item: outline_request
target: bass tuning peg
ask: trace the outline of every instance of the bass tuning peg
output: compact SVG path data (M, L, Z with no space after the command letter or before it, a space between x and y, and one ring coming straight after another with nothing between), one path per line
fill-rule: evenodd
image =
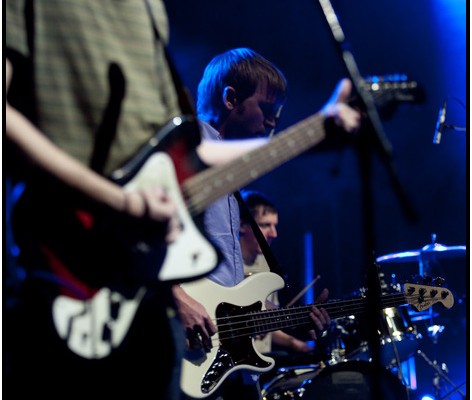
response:
M426 285L431 285L431 284L433 280L431 276L425 276L423 279L423 284Z
M436 277L434 280L434 282L435 286L442 287L444 285L445 281L445 279L441 277Z

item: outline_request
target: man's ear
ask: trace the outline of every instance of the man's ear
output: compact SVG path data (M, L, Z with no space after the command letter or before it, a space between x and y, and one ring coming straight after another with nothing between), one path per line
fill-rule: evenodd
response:
M234 88L230 86L226 86L223 91L222 100L224 105L227 110L231 110L235 108L237 103L236 96L236 92Z

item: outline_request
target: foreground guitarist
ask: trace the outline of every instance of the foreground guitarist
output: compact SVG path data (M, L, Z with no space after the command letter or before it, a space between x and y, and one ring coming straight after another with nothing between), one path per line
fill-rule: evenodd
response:
M15 197L24 182L26 188L18 201L7 198L8 207L13 203L13 234L21 255L14 265L7 264L4 323L4 392L8 398L120 398L131 390L135 398L178 399L179 393L180 363L184 341L169 283L157 280L160 252L178 236L175 221L175 204L159 182L168 178L166 171L155 171L156 183L136 190L126 190L104 178L129 158L169 120L182 112L164 49L168 36L166 14L161 0L113 2L91 0L53 1L7 0L6 5L6 24L7 88L11 78L6 107L6 172ZM257 140L240 146L206 142L197 148L203 160L210 164L227 161L263 141ZM150 261L140 257L139 250L152 256ZM159 367L149 368L150 363L159 363Z
M282 107L285 102L287 85L285 78L279 69L263 57L250 49L241 48L228 51L215 57L206 68L198 88L197 107L198 116L202 121L202 130L205 137L220 140L229 140L267 136L274 130ZM223 258L217 269L208 276L211 281L226 287L235 286L244 279L243 261L239 241L239 210L237 202L232 194L220 199L207 208L205 215L205 227L209 235L222 251ZM216 331L216 325L205 308L198 300L189 296L181 286L175 286L174 291L182 320L187 332L187 344L190 350L199 348L208 349L212 346L211 337ZM324 116L331 119L346 131L353 132L360 127L360 114L345 103L350 95L351 87L350 81L344 79L322 111ZM223 400L260 399L260 392L257 376L237 370L228 377L213 397L222 396ZM317 335L328 327L331 320L324 309L313 307L310 315L313 320L312 338L316 339ZM323 291L320 301L326 300L327 291Z

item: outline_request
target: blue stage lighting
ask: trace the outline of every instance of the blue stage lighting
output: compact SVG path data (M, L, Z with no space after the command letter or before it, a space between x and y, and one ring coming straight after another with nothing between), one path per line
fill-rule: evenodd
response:
M435 400L435 397L431 395L427 394L425 396L424 394L421 398L421 400Z

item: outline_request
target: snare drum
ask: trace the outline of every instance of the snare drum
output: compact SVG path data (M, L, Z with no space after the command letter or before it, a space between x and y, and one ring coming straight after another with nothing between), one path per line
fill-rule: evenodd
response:
M328 366L317 371L315 375L304 385L298 390L297 395L305 400L370 400L374 399L391 400L408 400L408 390L402 383L399 378L387 369L379 368L375 368L372 363L365 361L345 361L332 366Z
M381 311L380 322L381 332L379 332L380 354L380 360L381 364L387 367L394 365L407 360L413 356L418 348L418 336L413 326L410 321L408 312L405 306L396 308L388 308ZM340 361L351 360L371 361L371 355L367 341L370 324L362 317L349 316L344 318L333 321L337 329L332 333L333 337L329 351L331 358L329 364L334 365ZM342 354L341 358L338 354Z

